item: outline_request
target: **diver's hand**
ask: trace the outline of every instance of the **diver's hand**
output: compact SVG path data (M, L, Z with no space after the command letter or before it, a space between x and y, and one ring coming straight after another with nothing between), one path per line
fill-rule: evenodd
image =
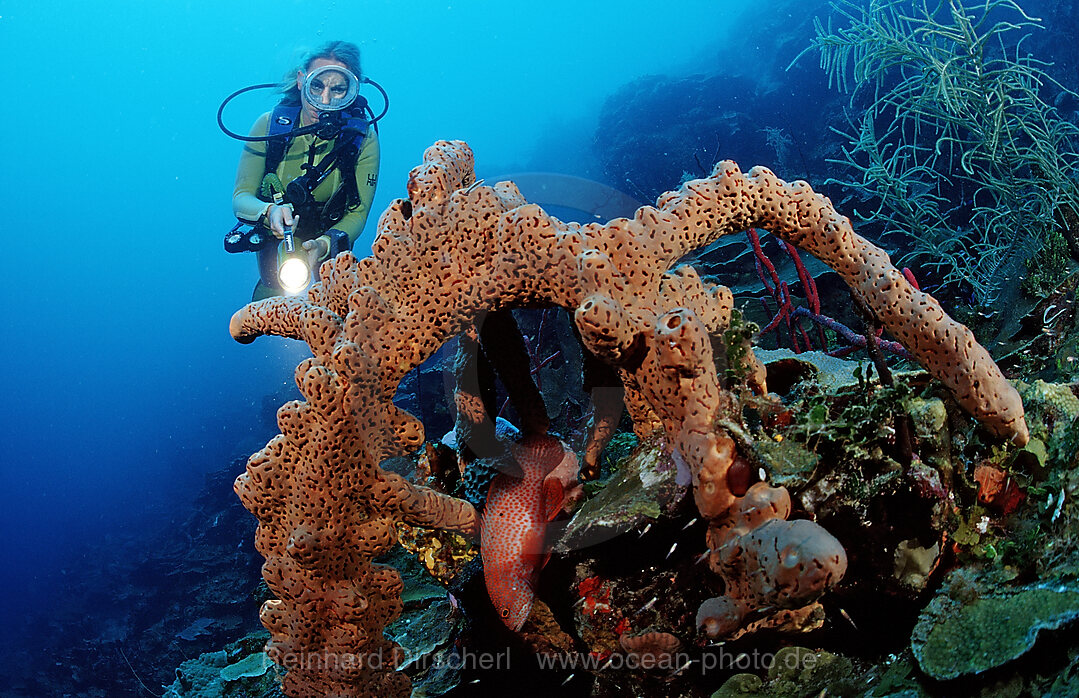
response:
M267 226L275 236L279 239L283 238L286 227L294 227L297 223L299 219L299 215L294 215L291 205L286 204L284 205L271 205L268 209L266 215Z
M310 268L315 269L328 257L330 249L328 239L324 236L311 240L305 241L302 246L308 256Z

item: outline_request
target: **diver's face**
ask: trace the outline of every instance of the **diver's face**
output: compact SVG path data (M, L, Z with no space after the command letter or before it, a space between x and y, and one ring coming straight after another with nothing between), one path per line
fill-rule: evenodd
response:
M318 76L312 83L311 87L312 97L319 103L315 104L309 102L303 88L303 84L307 74L325 66L337 66L347 70L347 66L333 59L318 58L311 62L306 71L298 71L296 79L297 87L300 91L307 123L313 123L319 119L319 104L329 105L333 99L340 99L347 93L349 85L345 74L334 71L326 71Z

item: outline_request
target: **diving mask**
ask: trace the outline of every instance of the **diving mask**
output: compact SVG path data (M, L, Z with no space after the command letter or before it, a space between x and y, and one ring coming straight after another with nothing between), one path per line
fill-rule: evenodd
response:
M306 102L321 111L339 111L352 105L358 96L360 81L352 72L340 66L334 65L326 65L311 71L304 80L302 87L302 96Z

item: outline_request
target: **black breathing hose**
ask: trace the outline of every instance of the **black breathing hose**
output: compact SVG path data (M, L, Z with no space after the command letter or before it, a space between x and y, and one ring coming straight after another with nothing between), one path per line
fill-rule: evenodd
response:
M243 93L259 89L278 88L280 83L263 83L242 88L232 93L220 104L217 114L217 122L221 130L228 136L237 140L248 142L260 142L282 137L281 135L269 136L246 136L232 132L224 125L223 118L224 109L231 100ZM371 116L370 121L377 133L377 122L387 114L389 106L389 100L388 95L381 85L368 78L362 78L360 82L374 86L381 94L384 100L384 108L378 116L374 116L372 111L365 101L363 109ZM297 136L318 131L321 125L317 123L295 129L288 135Z

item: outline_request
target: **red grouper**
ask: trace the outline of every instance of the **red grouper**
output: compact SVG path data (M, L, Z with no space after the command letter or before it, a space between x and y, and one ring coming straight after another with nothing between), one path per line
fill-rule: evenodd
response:
M481 522L480 539L485 581L490 598L504 624L513 631L518 631L529 616L533 603L536 578L548 555L544 549L546 526L562 509L564 494L563 483L551 472L569 455L559 439L544 435L528 435L521 442L510 445L510 451L523 471L523 480L502 472L495 477L490 488Z

